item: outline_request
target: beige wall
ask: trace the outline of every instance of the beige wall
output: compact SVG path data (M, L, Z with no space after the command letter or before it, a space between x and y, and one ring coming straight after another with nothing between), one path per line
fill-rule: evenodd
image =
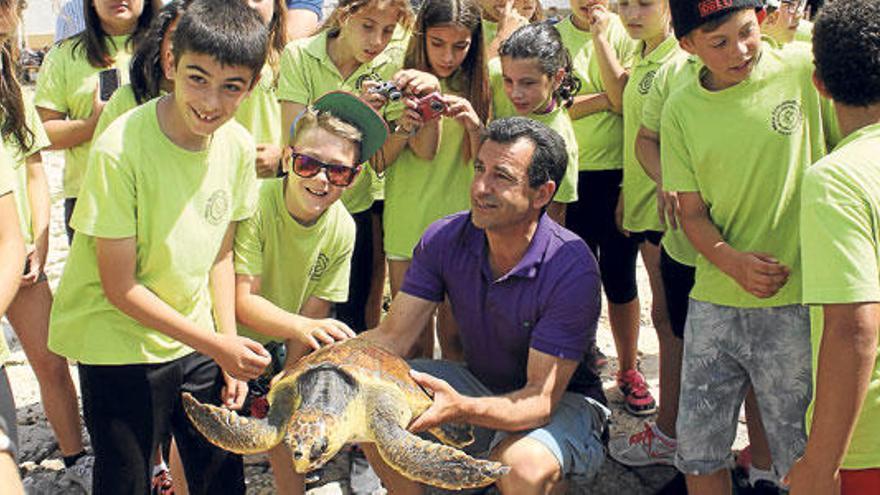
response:
M54 40L53 34L46 34L42 35L28 35L26 38L26 42L27 46L33 49L38 49L52 44Z

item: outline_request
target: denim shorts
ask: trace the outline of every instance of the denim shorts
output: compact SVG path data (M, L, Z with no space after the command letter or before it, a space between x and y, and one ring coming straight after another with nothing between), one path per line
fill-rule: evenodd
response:
M524 432L504 432L474 426L475 442L463 450L476 457L486 458L494 447L510 435L522 434L539 442L547 448L557 460L566 479L580 483L589 481L597 474L605 458L605 446L602 439L610 414L607 408L593 399L577 393L565 392L548 425ZM463 364L440 360L418 359L409 362L413 369L426 373L446 381L460 394L475 397L495 395L478 380Z
M676 467L685 474L704 475L725 468L732 459L731 447L735 438L739 412L749 385L754 389L769 444L776 475L780 478L786 474L796 459L803 454L806 441L805 413L811 397L812 382L809 313L805 306L795 305L767 308L737 308L717 305L691 299L685 329L679 412L677 423L678 444Z

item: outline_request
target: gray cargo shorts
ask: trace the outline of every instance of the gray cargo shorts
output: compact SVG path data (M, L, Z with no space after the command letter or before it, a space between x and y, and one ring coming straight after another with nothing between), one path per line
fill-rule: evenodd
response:
M717 305L691 299L685 329L679 412L677 423L678 447L675 461L677 468L685 474L705 475L727 467L732 460L731 448L735 437L739 412L749 385L753 386L770 447L775 472L780 478L786 474L796 459L803 454L806 441L805 414L812 392L810 328L808 307L798 305L764 308L739 308Z

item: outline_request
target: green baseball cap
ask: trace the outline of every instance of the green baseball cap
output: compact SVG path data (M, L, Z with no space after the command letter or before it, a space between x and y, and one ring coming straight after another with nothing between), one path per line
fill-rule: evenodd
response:
M382 146L385 142L389 133L388 127L383 117L369 105L357 96L351 93L343 91L331 91L318 98L311 106L318 112L327 112L337 118L350 124L359 130L362 136L358 163L367 162Z

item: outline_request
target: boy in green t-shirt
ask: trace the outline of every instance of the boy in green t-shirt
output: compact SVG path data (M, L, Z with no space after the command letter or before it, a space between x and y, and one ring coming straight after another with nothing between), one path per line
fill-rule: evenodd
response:
M307 353L324 345L355 336L354 332L342 323L328 318L332 304L347 301L351 258L355 240L355 223L339 199L362 170L363 163L383 145L388 133L384 120L369 105L350 93L337 91L325 94L304 110L295 122L290 146L285 151L285 177L263 181L257 212L238 227L235 238L236 308L241 333L275 348L282 342L286 342L286 365L294 363ZM304 489L303 477L295 473L291 464L292 454L284 444L268 452L278 493L299 493ZM249 408L254 415L260 415L268 405L262 397L268 390L269 380L283 368L279 359L257 380L251 381L249 396L253 400Z
M236 223L250 216L256 207L255 146L247 131L230 120L255 83L266 56L266 30L258 14L239 1L196 0L181 19L173 40L173 56L164 66L166 75L175 82L174 92L151 101L117 119L95 140L72 223L77 231L52 310L49 341L50 349L78 362L85 418L95 455L93 493L116 494L124 486L129 493L149 492L151 460L159 444L172 432L184 463L190 493L245 493L242 458L211 445L188 423L179 398L184 390L205 400L235 408L244 400L245 380L258 376L270 360L260 343L236 335L232 249Z
M880 361L878 357L878 329L880 325L880 188L880 26L880 4L875 0L849 0L827 4L814 26L815 83L821 94L833 100L844 138L836 149L808 170L803 181L801 217L801 241L804 302L819 307L823 316L813 326L813 347L816 381L809 438L804 455L789 472L791 495L840 493L844 495L876 493L880 484Z
M762 0L670 0L674 30L684 49L700 58L705 67L670 95L661 118L662 177L667 190L679 193L682 227L698 253L684 337L676 465L686 476L690 494L731 493L729 466L738 413L749 385L754 389L770 448L775 479L782 478L802 451L806 441L804 417L810 396L809 312L801 305L799 245L798 240L800 181L805 168L826 153L819 97L811 82L812 60L807 50L777 50L762 41L756 11L763 7Z

